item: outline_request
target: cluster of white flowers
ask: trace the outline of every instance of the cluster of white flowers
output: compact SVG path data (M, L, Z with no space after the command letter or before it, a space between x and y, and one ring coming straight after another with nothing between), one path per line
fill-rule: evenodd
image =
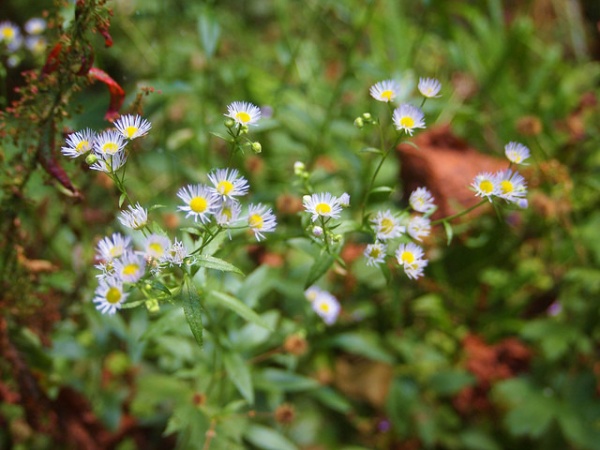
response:
M126 145L129 141L146 135L151 128L151 123L137 115L123 115L114 124L114 129L106 130L98 134L92 130L88 129L70 134L67 138L65 146L60 149L64 156L74 158L91 153L86 160L92 169L112 174L123 166L127 159Z
M5 47L10 55L6 62L10 67L14 67L18 65L23 55L19 56L15 53L24 46L30 52L34 55L42 55L47 47L47 39L41 35L46 29L46 21L41 18L30 18L24 25L25 34L23 34L17 25L9 21L4 21L0 22L0 47Z
M155 270L161 267L174 265L181 266L188 255L187 251L181 242L176 239L172 244L168 237L158 234L150 234L144 240L142 250L134 250L132 245L131 238L114 232L111 236L103 238L97 245L96 254L97 268L102 271L97 277L99 281L93 301L97 309L103 313L114 314L122 305L129 295L125 290L126 286L136 284L146 275L148 267Z
M364 253L367 265L374 266L385 262L388 251L388 246L391 241L397 238L401 238L406 232L414 240L419 241L430 234L431 224L428 215L432 213L435 208L434 199L431 193L423 186L410 193L409 204L416 213L424 213L425 215L415 214L410 217L406 215L399 216L388 210L377 212L370 222L375 236L375 242L366 246ZM401 243L395 253L396 259L409 278L415 279L423 275L423 270L427 265L428 261L423 258L424 253L421 247L411 241L410 243Z
M477 175L471 185L476 195L487 199L491 202L494 197L503 199L511 203L517 204L520 208L525 208L529 205L526 198L527 192L527 188L525 180L517 171L513 171L510 167L508 169L496 172L497 173L484 172ZM529 149L520 143L510 142L505 147L505 155L511 164L525 164L524 162L530 155Z
M260 203L248 205L248 213L245 217L241 217L242 206L238 198L247 194L249 189L248 181L235 169L217 169L207 175L211 185L198 184L183 186L176 195L185 203L177 208L187 213L186 217L193 217L195 221L207 225L214 219L219 226L226 228L232 228L240 225L240 221L244 221L246 226L250 228L258 241L265 237L263 233L274 232L276 225L276 219L271 208Z
M338 301L332 294L327 291L323 290L314 284L305 291L305 297L311 304L313 309L323 320L327 325L331 325L335 323L341 310L341 307Z

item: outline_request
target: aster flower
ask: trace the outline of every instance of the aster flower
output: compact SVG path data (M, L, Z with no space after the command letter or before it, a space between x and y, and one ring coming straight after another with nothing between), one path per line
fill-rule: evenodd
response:
M126 142L122 135L118 132L114 130L107 130L97 136L95 140L94 139L93 149L96 154L103 156L108 155L112 155L116 154L120 152L125 148Z
M123 226L137 230L142 228L146 225L148 217L147 218L148 211L138 203L134 206L129 205L128 210L121 212L118 218Z
M337 299L333 295L326 291L321 291L312 302L312 308L323 320L327 325L331 325L335 323L340 312L341 307Z
M425 213L429 212L431 209L435 208L434 199L431 193L427 188L423 187L419 187L411 193L409 199L409 203L413 210L418 212Z
M416 279L424 275L424 269L427 265L429 261L422 259L420 259L411 264L405 264L404 267L405 274L412 279Z
M19 29L16 25L11 22L7 21L2 21L0 24L0 43L4 42L6 45L8 50L12 52L17 50L21 46L22 40L21 34Z
M380 263L384 263L387 250L387 246L384 244L379 242L375 242L375 243L367 245L364 251L364 255L367 260L366 263L369 266L375 266Z
M274 231L276 226L276 219L271 209L266 206L259 203L258 205L249 205L248 220L248 225L253 232L258 242L264 237L263 233Z
M39 18L35 17L37 18L32 18L28 20L24 25L24 29L28 34L37 35L42 33L46 28L46 22L43 18Z
M185 202L185 206L178 206L178 210L187 212L186 217L193 216L195 221L200 220L201 223L207 223L217 207L219 199L210 187L204 185L199 184L195 185L189 185L180 189L176 195Z
M410 218L407 227L407 231L410 236L417 241L421 241L421 238L424 237L429 236L431 229L431 224L430 220L422 216L414 216Z
M344 208L346 208L350 206L350 196L348 193L344 192L339 198L340 207L341 206Z
M115 276L123 282L134 283L141 279L145 272L146 262L143 256L131 252L127 252L119 258L114 261L114 270Z
M97 245L96 249L98 258L105 261L110 261L121 256L122 255L131 248L131 238L118 233L113 233L112 236L103 238Z
M306 211L312 214L312 222L316 221L319 217L326 218L339 218L342 208L338 199L330 193L326 192L327 193L321 193L304 196L303 204Z
M170 239L164 235L156 234L151 234L145 239L144 246L144 255L148 258L153 258L159 260L164 257L166 253L169 249L171 245Z
M244 102L236 101L227 106L228 113L224 115L231 118L241 126L246 125L253 125L260 119L261 115L261 110L256 106L248 102Z
M393 119L394 124L397 130L402 130L406 133L412 136L413 133L416 128L425 128L424 114L420 108L407 104L403 104L394 110Z
M127 156L125 152L119 152L112 155L108 154L102 155L97 155L97 159L90 167L90 169L99 171L107 173L114 173L124 165L127 160Z
M232 198L223 200L218 210L214 213L216 220L217 224L224 226L230 225L237 221L241 213L242 208L240 202Z
M25 40L25 46L35 55L41 55L45 50L47 46L47 40L42 36L27 36Z
M523 161L530 157L530 152L528 148L524 145L517 142L509 142L505 147L505 154L511 163L520 164L524 164Z
M389 210L384 211L378 211L377 215L373 218L371 220L372 225L378 240L386 240L395 238L401 236L405 231L405 227L400 224L400 220Z
M151 128L151 124L148 120L143 119L138 115L124 115L119 118L114 124L114 125L124 138L131 140L146 135Z
M400 86L396 81L392 80L386 80L377 83L370 88L370 95L375 99L382 102L390 102L394 100L399 94L400 90Z
M411 242L407 244L401 244L398 248L395 254L398 262L404 269L408 277L415 279L422 275L423 269L427 264L427 260L423 259L424 253L421 247Z
M433 78L419 78L418 88L419 92L426 98L433 98L441 96L438 95L441 89L441 83L437 79Z
M313 302L317 297L317 296L323 292L323 290L317 286L316 285L312 285L304 291L305 298L310 302Z
M173 265L181 266L188 255L188 252L184 245L182 241L175 239L174 242L166 253L161 260L161 263L167 263Z
M488 172L477 174L471 186L475 189L476 196L487 197L491 202L491 197L499 194L499 188L497 176Z
M498 196L510 202L516 203L521 199L527 195L527 189L525 179L517 172L513 172L510 170L505 170L505 171L497 173L497 178L499 189Z
M230 198L246 195L249 189L248 181L242 176L239 173L236 169L217 169L209 174L208 177L214 187L210 189L216 194L224 198Z
M82 131L72 133L67 137L66 142L67 146L61 148L61 153L66 156L73 158L86 154L92 149L95 137L95 132L88 128Z
M99 284L95 292L95 296L93 301L97 310L104 314L112 315L121 308L122 303L126 300L129 294L124 292L122 282L115 278L111 277L107 277L99 280Z

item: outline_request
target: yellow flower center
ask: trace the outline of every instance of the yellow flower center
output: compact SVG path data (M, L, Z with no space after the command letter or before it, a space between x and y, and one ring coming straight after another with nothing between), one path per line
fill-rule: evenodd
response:
M485 180L481 182L480 181L479 187L482 192L486 194L489 194L493 192L494 188L494 187L493 183L489 180Z
M123 269L122 274L127 276L134 275L139 271L139 265L134 263L126 265Z
M101 151L104 153L113 154L117 152L118 150L118 146L116 143L112 142L107 142L101 147Z
M161 244L156 242L154 242L149 244L149 249L153 251L156 255L161 256L163 255L165 250Z
M236 112L235 117L236 119L245 124L249 122L251 119L251 117L247 112L241 111L237 113Z
M506 194L510 193L514 191L514 187L512 182L508 180L503 180L500 184L502 192L505 194Z
M2 33L3 37L7 39L7 41L11 41L15 34L15 33L13 29L9 27L7 27L2 29Z
M217 191L222 195L227 195L233 190L234 186L231 182L227 180L222 180L224 181L219 182L217 186Z
M331 206L327 203L320 203L316 205L315 210L317 214L321 215L325 215L330 214L332 210Z
M401 255L401 261L406 264L411 264L415 261L415 257L413 253L409 251L403 251Z
M330 308L330 305L327 303L324 302L320 304L319 307L320 310L325 313L329 312Z
M123 252L123 250L122 246L112 246L114 247L110 248L109 253L111 257L116 257L120 256Z
M381 231L382 231L386 234L390 234L393 230L395 225L393 220L389 218L383 218L381 222Z
M401 118L399 122L402 128L412 129L414 127L415 123L414 119L412 117L408 116L405 116Z
M249 226L253 228L260 229L262 229L264 222L263 217L258 214L253 214L249 219Z
M111 303L109 304L114 304L119 303L122 297L122 293L121 292L118 288L114 287L110 287L107 292L106 296L105 297L107 302Z
M87 140L82 140L76 145L75 149L78 153L82 153L86 152L90 150L89 143Z
M518 164L519 163L520 163L522 158L521 157L517 152L511 151L513 152L509 152L508 156L510 160Z
M223 210L221 212L221 216L225 218L228 221L232 219L233 215L233 213L231 209L229 208L223 208Z
M124 133L127 138L131 139L137 133L138 129L138 127L134 126L129 126L124 129Z
M373 247L370 252L370 257L374 258L378 258L380 255L381 251L379 247Z
M387 100L385 101L390 101L393 97L394 96L394 92L391 90L386 90L382 92L381 93L381 98Z
M189 205L189 206L193 212L198 213L202 213L206 211L208 206L208 203L206 199L202 197L195 197L190 200Z

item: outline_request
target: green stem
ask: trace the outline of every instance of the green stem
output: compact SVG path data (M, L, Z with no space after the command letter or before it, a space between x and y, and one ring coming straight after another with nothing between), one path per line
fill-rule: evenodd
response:
M489 201L485 198L478 203L473 206L453 215L440 219L431 222L431 225L435 225L441 223L450 221L465 215Z

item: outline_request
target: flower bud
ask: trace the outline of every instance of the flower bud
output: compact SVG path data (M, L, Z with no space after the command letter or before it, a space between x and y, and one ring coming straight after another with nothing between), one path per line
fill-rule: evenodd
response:
M363 113L362 118L365 122L370 123L372 119L372 117L370 113Z
M323 228L319 226L314 226L312 232L314 236L319 237L323 235Z
M359 117L355 119L354 124L359 129L364 127L364 122L362 118Z
M294 171L295 175L300 176L304 173L305 169L305 164L299 161L296 161L294 164Z
M234 120L229 118L230 119L226 119L224 122L225 127L230 128L234 127L235 123L235 121Z
M262 147L260 143L258 142L253 142L251 145L252 151L257 154L262 152Z
M85 161L87 164L91 166L92 165L98 161L98 157L95 154L91 153L86 156Z

